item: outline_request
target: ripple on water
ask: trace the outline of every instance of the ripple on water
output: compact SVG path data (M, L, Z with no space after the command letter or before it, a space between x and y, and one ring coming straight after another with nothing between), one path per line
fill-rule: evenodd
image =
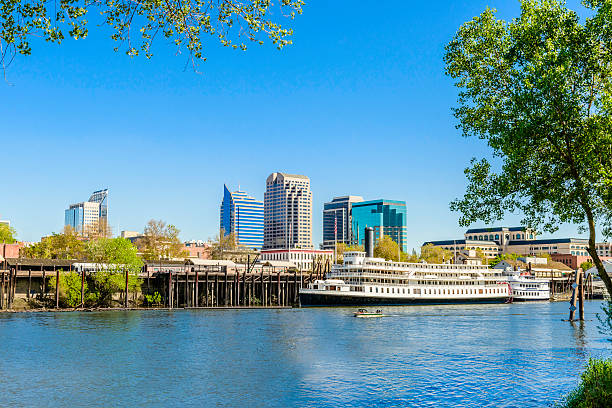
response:
M562 322L567 312L567 304L558 303L476 306L427 306L384 308L389 317L380 319L354 319L351 308L335 308L280 310L119 311L115 312L0 314L0 386L3 391L2 406L137 406L307 406L328 407L347 406L518 407L547 406L574 387L579 373L590 355L610 356L610 343L598 332L595 314L600 308L600 302L590 302L585 305L588 319L583 326Z

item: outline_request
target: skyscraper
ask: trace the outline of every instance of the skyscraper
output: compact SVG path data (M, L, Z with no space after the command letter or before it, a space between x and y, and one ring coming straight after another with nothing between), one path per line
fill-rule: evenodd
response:
M233 233L237 245L244 246L250 248L261 248L263 244L264 204L242 191L230 192L226 185L224 185L224 194L220 209L220 229L227 235Z
M351 211L353 203L363 202L363 198L359 196L349 196L336 197L330 202L324 203L323 216L323 249L333 249L336 241L338 243L352 244L353 240L352 227L352 220Z
M96 191L90 196L89 201L73 204L68 207L65 211L65 226L70 226L77 232L81 234L87 235L95 230L100 231L107 228L108 222L108 189Z
M264 249L309 249L313 247L312 242L312 194L310 188L310 181L308 177L301 175L293 175L282 173L272 173L266 180L266 190L264 194Z
M407 251L406 201L384 200L378 200L366 201L352 204L352 231L355 243L359 245L363 245L365 237L365 227L372 227L374 230L375 243L385 234L399 244L401 250L405 252Z

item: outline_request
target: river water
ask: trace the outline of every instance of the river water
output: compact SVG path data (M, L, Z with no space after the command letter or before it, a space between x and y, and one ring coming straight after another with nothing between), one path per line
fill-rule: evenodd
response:
M0 407L54 406L69 407L187 407L227 406L232 407L337 407L341 406L524 407L550 406L577 384L577 378L589 356L612 356L612 344L597 329L596 313L600 310L601 301L586 302L586 321L584 325L567 323L568 303L386 307L383 311L391 316L374 319L358 319L351 316L355 308L310 308L286 310L196 310L84 312L0 314Z

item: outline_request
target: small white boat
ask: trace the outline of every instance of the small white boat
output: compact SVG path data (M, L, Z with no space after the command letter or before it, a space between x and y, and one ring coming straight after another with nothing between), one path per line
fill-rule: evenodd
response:
M369 312L365 309L359 309L358 311L354 313L354 317L364 318L377 317L383 317L383 315L382 310L376 310L376 312Z

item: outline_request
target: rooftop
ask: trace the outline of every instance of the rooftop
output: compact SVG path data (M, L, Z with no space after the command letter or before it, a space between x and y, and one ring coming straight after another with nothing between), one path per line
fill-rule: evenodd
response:
M465 234L476 233L492 232L511 231L524 231L528 228L524 227L487 227L483 228L478 228L468 229Z

